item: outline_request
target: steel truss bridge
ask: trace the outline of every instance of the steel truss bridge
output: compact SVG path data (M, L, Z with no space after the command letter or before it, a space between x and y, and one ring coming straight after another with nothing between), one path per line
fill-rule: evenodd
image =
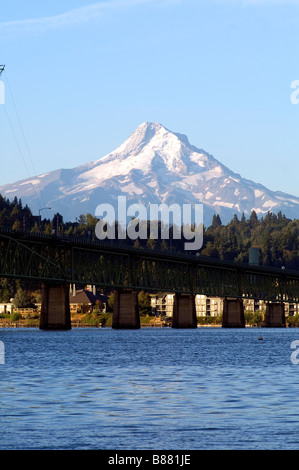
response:
M260 300L275 302L284 302L299 303L299 272L256 265L232 263L200 256L131 248L106 242L90 242L86 240L10 231L1 229L0 234L0 277L26 279L59 284L89 284L104 288L119 289L143 290L154 293L163 291L171 293L190 294Z

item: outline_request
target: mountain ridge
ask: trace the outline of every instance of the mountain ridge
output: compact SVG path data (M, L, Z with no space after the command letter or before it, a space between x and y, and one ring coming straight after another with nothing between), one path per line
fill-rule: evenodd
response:
M41 210L41 203L63 215L65 220L73 220L81 214L89 212L94 215L97 205L101 203L110 203L115 205L118 196L126 195L129 203L143 203L147 208L150 203L204 204L204 224L209 224L214 214L219 214L224 223L232 218L234 214L248 216L254 209L258 216L262 216L269 212L277 213L280 211L288 217L297 218L299 206L299 198L280 191L273 191L260 184L242 177L228 168L206 151L191 144L186 135L171 131L159 123L144 122L120 145L116 149L99 159L71 169L61 169L48 172L41 175L1 186L0 193L7 198L20 198L35 211Z

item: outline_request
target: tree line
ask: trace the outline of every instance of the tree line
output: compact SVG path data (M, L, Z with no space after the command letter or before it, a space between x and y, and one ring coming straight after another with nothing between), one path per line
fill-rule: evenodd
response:
M291 269L299 269L299 220L288 218L280 212L276 214L269 212L264 216L259 218L254 210L247 218L244 214L239 218L236 213L230 222L224 225L219 215L214 215L210 226L203 228L203 245L198 255L236 262L249 262L249 250L252 246L260 249L260 263L266 266L285 267ZM12 202L0 195L0 228L6 228L19 231L24 230L28 232L38 232L48 235L66 236L83 238L93 241L97 240L95 230L98 219L89 213L80 215L75 222L64 222L62 214L56 213L52 219L43 218L33 215L28 205L23 206L21 199L14 198ZM168 240L161 236L161 230L159 230L157 239L152 239L149 230L147 239L140 239L132 240L128 237L124 240L119 240L116 233L116 239L110 243L121 243L141 249L158 250L163 250L171 252L185 252L184 247L185 240L182 232L181 238L177 239L173 237L172 227L170 227Z

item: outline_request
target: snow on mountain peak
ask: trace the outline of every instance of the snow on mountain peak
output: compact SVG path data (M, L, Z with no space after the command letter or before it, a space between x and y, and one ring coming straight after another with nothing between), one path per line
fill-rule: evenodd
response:
M223 222L230 220L234 213L248 215L254 209L260 216L272 210L276 212L280 210L289 217L297 217L299 206L299 198L282 193L274 192L254 182L246 180L223 165L210 154L191 145L185 135L173 132L157 122L144 122L120 145L112 152L98 160L73 169L52 171L43 175L0 187L0 194L8 198L19 197L36 212L41 207L35 199L37 189L42 194L46 204L62 214L68 220L73 220L82 213L94 213L96 206L102 202L116 201L118 195L126 195L131 201L146 204L163 202L167 204L203 203L205 224L209 223L213 214L219 213Z
M186 144L188 141L181 138L158 123L144 122L118 147L111 153L93 163L93 168L81 174L79 178L83 180L91 180L98 183L102 180L120 175L127 174L132 171L139 170L145 174L151 171L158 166L163 166L165 171L173 173L187 173L188 167L182 156L187 155L190 151Z

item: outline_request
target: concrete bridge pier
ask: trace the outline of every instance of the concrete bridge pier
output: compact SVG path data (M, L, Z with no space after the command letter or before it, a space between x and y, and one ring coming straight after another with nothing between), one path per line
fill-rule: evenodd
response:
M172 328L197 328L197 323L195 301L195 295L189 294L175 294L174 299L173 311Z
M60 284L45 282L42 283L42 301L40 321L40 329L47 330L66 330L71 329L71 323L69 299L69 289L67 284Z
M244 307L242 299L237 299L225 298L223 301L223 312L222 327L229 328L241 328L245 327Z
M277 303L272 303L268 302L266 305L266 311L263 324L261 325L264 327L286 327L285 314L285 310L284 305L281 301L281 303L275 302Z
M140 321L138 303L138 295L136 291L128 290L118 290L118 289L114 291L114 308L113 313L112 328L119 329L136 329L140 328Z

